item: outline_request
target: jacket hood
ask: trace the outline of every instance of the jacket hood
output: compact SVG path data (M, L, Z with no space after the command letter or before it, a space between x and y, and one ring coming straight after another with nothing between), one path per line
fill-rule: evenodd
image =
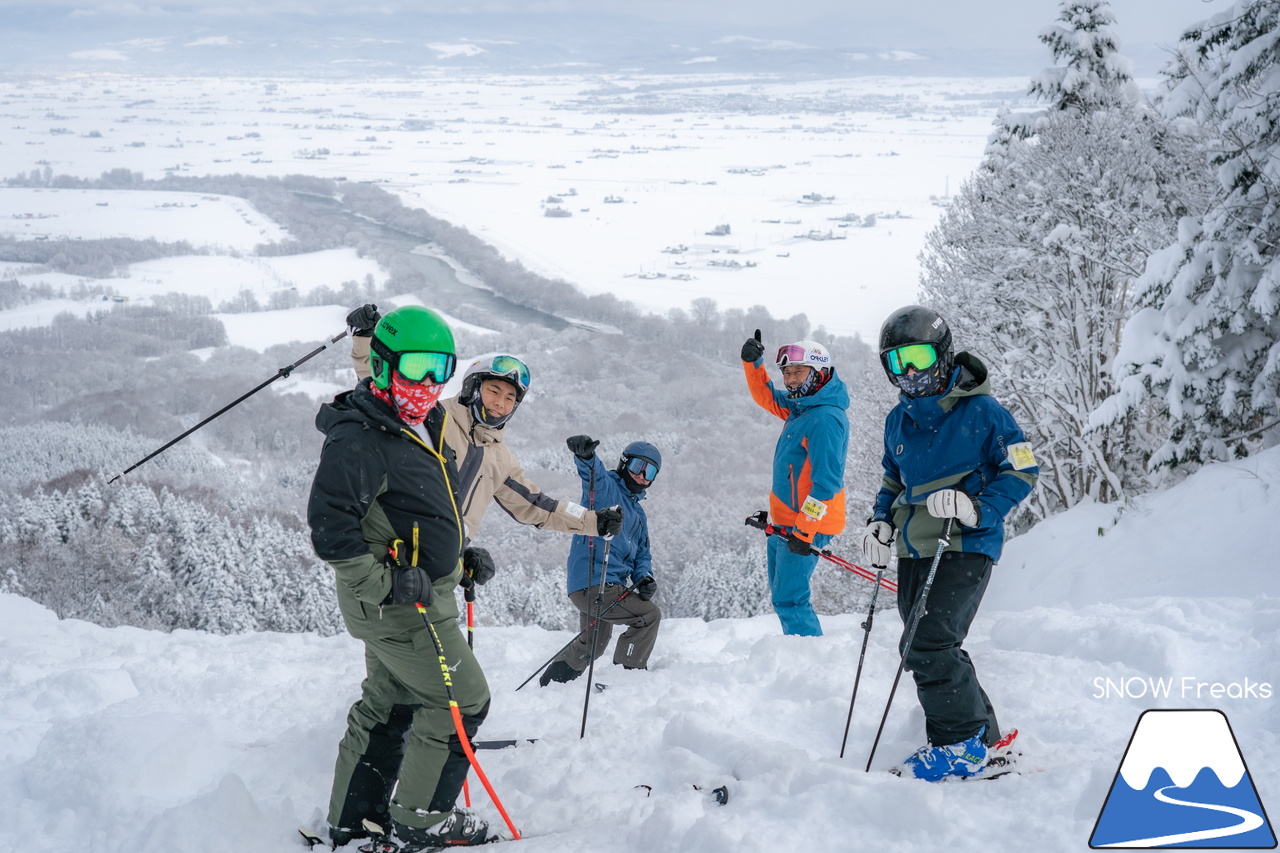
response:
M965 396L973 396L990 395L989 373L984 363L974 355L968 352L962 352L955 355L951 386L942 397L955 399Z
M798 410L806 410L822 406L834 406L843 410L849 408L850 402L847 387L832 368L831 376L825 384L815 393L809 396L786 400L788 406Z
M385 431L398 432L406 426L394 413L388 405L374 395L370 389L372 380L367 378L360 381L352 391L344 392L336 396L333 401L322 405L317 414L315 423L318 430L327 435L334 427L343 422L355 421L379 428Z

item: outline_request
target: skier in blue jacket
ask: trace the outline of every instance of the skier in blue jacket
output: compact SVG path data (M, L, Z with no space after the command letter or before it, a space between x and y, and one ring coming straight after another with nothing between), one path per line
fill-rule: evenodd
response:
M990 395L987 367L969 352L953 354L951 333L942 316L922 306L908 306L892 314L883 324L880 337L881 362L888 378L902 393L885 422L882 484L862 540L863 555L876 567L887 566L896 540L898 561L898 610L907 625L950 518L951 531L910 649L903 649L905 668L912 671L925 717L928 742L897 769L901 774L934 781L950 776L975 776L1009 760L993 707L962 644L986 589L993 564L999 559L1005 537L1004 518L1034 488L1039 472L1030 444L1010 413Z
M614 663L629 669L645 669L655 643L661 614L653 599L658 587L652 571L647 518L641 503L663 464L659 450L648 442L635 441L627 445L615 469L609 471L594 452L600 441L578 434L567 440L583 484L582 503L607 519L621 512L621 530L610 539L603 593L601 589L601 571L605 564L605 539L575 534L567 563L567 589L570 599L580 613L580 635L544 671L539 684L570 681L581 675L591 661L593 646L597 659L608 646L614 624L627 626L614 651ZM592 631L585 630L593 619L622 596L622 601L605 614Z

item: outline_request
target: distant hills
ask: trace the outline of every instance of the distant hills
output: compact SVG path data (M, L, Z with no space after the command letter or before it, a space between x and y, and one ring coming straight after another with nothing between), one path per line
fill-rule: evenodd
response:
M721 23L679 24L616 16L496 15L422 15L399 12L317 16L271 13L204 16L174 8L157 15L73 12L53 7L22 6L6 10L0 34L0 71L36 73L83 70L156 71L200 74L361 75L400 74L432 68L511 73L601 72L674 73L685 72L770 73L813 76L863 74L962 76L1029 75L1047 64L1047 51L1036 41L995 50L958 44L944 48L919 46L946 42L923 24L918 34L846 19L799 22L785 27L757 28L737 25L729 14Z

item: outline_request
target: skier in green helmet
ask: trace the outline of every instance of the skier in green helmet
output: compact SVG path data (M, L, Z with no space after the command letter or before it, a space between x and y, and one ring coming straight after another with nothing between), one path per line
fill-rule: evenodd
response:
M530 390L530 368L514 355L499 353L477 359L464 370L459 395L440 400L440 406L447 415L444 437L446 445L455 453L459 472L458 497L465 527L464 569L481 585L494 576L497 568L487 549L473 545L489 506L496 504L510 518L523 525L584 536L616 534L623 523L619 509L611 507L588 508L572 501L554 499L532 481L505 439L509 423ZM375 369L373 358L377 356L373 335L382 317L375 304L364 304L346 317L351 332L353 369L361 380Z
M456 499L458 475L454 454L443 441L447 416L437 400L457 366L452 332L438 313L412 305L382 316L372 333L371 377L321 407L315 424L326 437L310 494L308 517L315 552L334 568L340 610L349 633L364 642L367 673L360 699L352 706L339 748L328 818L330 839L336 848L366 834L365 818L386 828L398 851L413 851L486 843L495 837L484 820L454 806L468 771L431 634L416 606L421 602L443 648L466 735L472 738L488 712L490 696L485 676L458 627L454 590L463 576L464 525Z

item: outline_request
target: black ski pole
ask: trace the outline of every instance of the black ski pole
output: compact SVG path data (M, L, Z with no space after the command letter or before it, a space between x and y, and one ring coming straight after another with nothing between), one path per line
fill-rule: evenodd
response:
M873 621L881 580L884 574L884 569L880 569L877 574L876 583L873 591L866 621L861 625L864 629L864 636L856 672L854 685L840 751L840 758L844 756L853 711L864 663Z
M924 584L910 614L911 620L903 644L899 664L871 750L866 767L865 772L869 772L880 739L902 674L904 670L906 657L909 652L917 629L923 615L928 596L944 551L949 544L953 518L947 518L941 535L938 541L938 549L932 562Z
M627 587L620 596L611 603L572 639L535 670L516 690L517 691L526 685L556 659L561 654L576 642L588 631L595 627L598 621L610 612L627 597L632 593L633 587Z
M237 405L278 379L288 377L293 370L345 337L349 334L345 330L293 363L278 369L277 373L251 390L171 440L110 479L108 483L112 483L129 473Z
M594 664L597 652L603 603L603 593L607 578L607 566L612 537L607 535L602 555L602 574L595 601L597 614L592 637L591 654L588 669L588 679L586 685L582 722L580 730L580 739L584 738L590 698L593 684Z

